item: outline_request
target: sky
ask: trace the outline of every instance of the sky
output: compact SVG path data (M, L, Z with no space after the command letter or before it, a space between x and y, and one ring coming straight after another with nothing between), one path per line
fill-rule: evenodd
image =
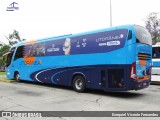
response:
M0 0L0 41L5 42L3 43L8 43L8 40L3 35L7 36L15 30L19 31L21 37L27 40L34 40L49 37L62 35L79 33L98 29L110 27L110 0ZM146 0L148 1L140 0L112 0L112 26L124 25L129 24L137 24L145 27L144 21L149 13L154 12L159 12L159 19L160 17L160 0ZM14 2L19 4L15 6L19 8L18 10L10 11L6 11L7 7Z

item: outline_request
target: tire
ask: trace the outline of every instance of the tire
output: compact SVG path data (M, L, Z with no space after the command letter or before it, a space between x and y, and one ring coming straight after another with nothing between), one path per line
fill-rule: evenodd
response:
M79 93L85 92L86 88L85 80L84 77L83 77L79 75L78 75L74 77L73 82L73 87L76 92L81 92Z
M18 72L16 72L15 75L15 79L18 83L20 80L20 76Z

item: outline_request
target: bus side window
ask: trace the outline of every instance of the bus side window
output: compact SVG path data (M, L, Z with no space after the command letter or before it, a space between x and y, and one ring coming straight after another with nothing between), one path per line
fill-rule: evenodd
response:
M20 59L18 58L23 58L23 56L24 46L19 46L17 49L14 59L15 60Z
M156 52L154 48L152 52L153 58L156 58Z
M130 29L128 35L128 40L132 39L132 31Z
M156 57L160 58L160 47L158 51L158 56Z

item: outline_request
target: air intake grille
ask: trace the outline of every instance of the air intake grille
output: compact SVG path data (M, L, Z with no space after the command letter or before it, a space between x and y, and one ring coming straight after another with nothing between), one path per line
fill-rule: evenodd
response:
M142 53L138 53L138 59L141 60L151 60L151 54Z

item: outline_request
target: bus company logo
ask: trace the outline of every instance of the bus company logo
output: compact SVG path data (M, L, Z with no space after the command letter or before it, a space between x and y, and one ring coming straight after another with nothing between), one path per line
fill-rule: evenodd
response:
M103 42L111 40L117 40L125 38L124 37L124 35L122 34L114 36L106 36L108 37L104 36L106 37L101 37L96 39L96 42Z
M6 118L11 117L12 117L11 114L11 112L2 112L2 117Z
M18 4L19 3L13 2L7 7L6 11L12 11L19 10Z

